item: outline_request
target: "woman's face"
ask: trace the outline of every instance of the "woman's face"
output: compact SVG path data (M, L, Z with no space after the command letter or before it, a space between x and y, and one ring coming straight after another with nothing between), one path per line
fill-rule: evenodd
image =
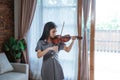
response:
M56 36L56 28L54 28L50 30L50 37L53 38Z

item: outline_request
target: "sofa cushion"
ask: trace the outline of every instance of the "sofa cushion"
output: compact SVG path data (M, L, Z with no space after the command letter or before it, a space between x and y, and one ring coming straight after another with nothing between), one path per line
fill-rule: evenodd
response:
M11 65L6 56L5 53L0 53L0 74L2 74L9 71L12 71L13 69L12 65Z
M26 80L26 76L25 73L12 72L8 72L8 73L1 74L0 76L0 80Z

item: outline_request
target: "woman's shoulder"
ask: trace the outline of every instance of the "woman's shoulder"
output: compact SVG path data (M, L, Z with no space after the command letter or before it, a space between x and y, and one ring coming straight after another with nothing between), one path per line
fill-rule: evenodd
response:
M38 44L44 44L46 42L44 40L40 40L39 39Z

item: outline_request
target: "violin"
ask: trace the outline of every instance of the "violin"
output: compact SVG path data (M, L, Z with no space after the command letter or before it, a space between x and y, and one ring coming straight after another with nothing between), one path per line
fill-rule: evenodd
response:
M57 44L61 42L64 42L62 43L67 42L71 39L72 36L68 35L63 36L57 35L53 38L52 37L52 42L53 44ZM76 35L77 39L82 39L82 37L77 36Z
M71 39L72 36L68 35L62 36L61 37L64 25L64 21L63 24L61 32L61 35L56 35L53 39L52 37L52 42L53 44L57 44L61 42L64 42L62 43L67 42ZM77 39L82 39L82 37L77 36L76 35Z

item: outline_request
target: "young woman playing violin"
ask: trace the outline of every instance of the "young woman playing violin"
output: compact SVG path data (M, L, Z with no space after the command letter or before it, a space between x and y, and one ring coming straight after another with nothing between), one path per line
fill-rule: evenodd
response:
M66 50L64 51L69 52L71 49L75 39L77 38L76 36L70 37L69 35L63 36L63 37L59 35L60 36L56 36L56 26L53 22L49 22L45 24L42 36L41 37L38 42L35 51L36 49L38 58L42 57L43 55L43 62L41 72L42 80L63 80L64 78L64 76L63 71L59 62L58 61L58 57L57 59L58 54L57 53L61 50ZM69 40L70 40L71 37L72 41L69 46L66 46L65 43L66 42Z

